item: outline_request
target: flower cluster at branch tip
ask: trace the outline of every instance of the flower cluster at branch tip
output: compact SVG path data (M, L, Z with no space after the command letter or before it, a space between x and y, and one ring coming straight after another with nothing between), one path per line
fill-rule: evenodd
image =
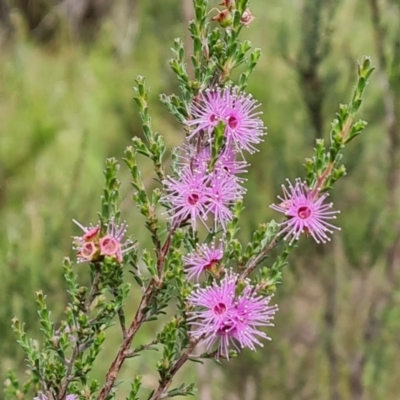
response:
M223 257L223 242L221 241L219 246L216 248L214 242L210 245L204 244L198 245L196 251L190 253L183 257L187 273L189 278L194 278L198 281L202 272L208 271L217 277L220 273L219 268L219 264Z
M129 239L122 241L127 231L127 226L125 222L117 225L112 219L107 225L105 235L101 235L101 227L100 223L94 226L85 227L75 220L72 221L85 232L82 236L73 236L73 246L77 253L77 262L87 262L96 261L106 256L111 258L119 263L122 263L124 254L132 250L136 245Z
M179 155L174 176L167 177L163 182L166 193L163 200L170 205L169 214L176 226L188 221L196 228L196 221L200 220L207 226L207 221L210 216L214 223L214 229L221 227L225 232L228 222L233 219L232 205L243 198L245 190L241 185L244 179L238 175L246 172L247 163L243 157L243 151L252 152L256 151L255 145L262 141L262 136L266 134L264 125L260 117L261 112L255 111L260 105L249 95L245 95L234 86L222 89L218 88L202 92L193 102L191 108L192 118L186 121L186 125L189 131L186 142L182 147L178 148ZM214 139L219 126L222 130L222 141Z
M232 343L237 349L247 347L254 350L256 345L263 346L259 339L270 339L265 333L259 330L260 327L273 326L271 322L278 308L276 305L268 306L272 296L266 297L260 296L255 293L255 287L248 281L238 282L239 275L229 271L219 283L215 281L212 285L204 288L199 288L187 298L190 304L201 309L189 313L189 321L193 328L191 334L196 338L202 338L209 352L214 344L218 344L218 355L229 358L229 348Z
M219 6L225 6L226 8L222 10L216 9L219 13L210 20L212 21L217 21L221 27L226 28L230 27L233 23L233 17L232 13L235 8L235 0L224 0ZM240 19L240 23L248 28L249 25L255 18L249 9L246 9L243 13Z
M329 195L326 193L318 197L318 193L308 188L307 185L298 178L293 186L288 179L288 189L282 184L283 192L283 197L277 196L281 203L277 205L273 204L271 208L284 214L287 216L287 220L280 224L282 228L281 234L285 234L284 240L290 240L290 244L299 239L300 235L304 233L312 236L317 243L324 243L330 240L328 234L333 234L333 229L340 230L340 228L329 223L328 220L336 219L336 215L341 211L331 211L333 203L324 204L324 201Z
M32 400L48 400L47 395L46 397L43 393L39 393L37 397L33 397L35 398ZM68 400L78 400L78 396L74 394L68 394L65 399Z
M237 87L221 89L207 90L201 94L197 100L192 103L191 112L193 118L187 121L187 125L194 128L190 134L189 139L203 133L207 133L209 141L212 142L213 138L213 132L218 123L222 122L225 126L225 138L227 146L232 146L241 152L245 150L251 153L257 151L253 144L259 144L265 134L265 127L259 116L263 113L255 110L261 105L251 97L253 96L241 93Z

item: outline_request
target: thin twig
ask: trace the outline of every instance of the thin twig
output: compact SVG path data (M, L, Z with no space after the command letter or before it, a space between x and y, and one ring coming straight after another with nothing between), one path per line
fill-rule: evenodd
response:
M193 341L191 341L189 347L185 349L185 350L172 366L168 373L169 378L161 382L155 393L153 395L150 400L158 400L169 397L166 392L172 382L174 376L189 358L191 353L197 345L202 339L202 336Z
M126 336L123 341L114 360L109 369L106 375L106 379L97 400L105 400L112 388L119 372L127 356L128 350L135 335L145 319L145 310L155 294L154 289L155 280L151 280L141 300L134 318L129 328L126 332Z
M125 353L125 357L127 358L131 358L138 354L142 351L147 350L153 346L159 343L160 342L156 339L144 345L139 346L134 349L126 351Z
M277 245L280 241L279 234L273 238L273 239L258 255L248 261L244 270L241 274L238 280L242 280L247 278L254 270L269 254Z

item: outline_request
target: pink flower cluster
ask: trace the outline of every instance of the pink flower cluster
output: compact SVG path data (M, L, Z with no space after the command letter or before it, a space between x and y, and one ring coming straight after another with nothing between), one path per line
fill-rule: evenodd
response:
M81 236L77 236L73 237L73 242L74 248L77 252L77 258L78 262L87 262L96 261L105 256L109 257L122 264L123 259L123 254L133 249L135 246L129 239L123 242L123 239L126 233L127 227L126 222L118 225L111 220L107 226L105 235L101 235L101 228L100 223L95 226L85 227L78 222L73 220L75 224L79 226L83 230L84 234Z
M243 151L254 152L256 144L260 143L265 132L264 124L259 117L260 113L255 111L260 105L249 95L242 94L237 88L206 90L197 97L191 107L191 118L186 121L189 132L185 145L179 148L180 156L179 168L175 176L168 176L163 183L167 193L164 199L170 206L170 217L178 227L183 222L189 221L195 229L197 220L201 220L205 224L209 216L213 217L215 230L218 226L225 230L228 222L233 218L231 207L235 201L242 199L245 190L240 183L244 180L237 175L246 172L247 164L243 157ZM224 131L223 144L218 150L218 154L213 154L215 130L221 123Z
M176 174L165 179L163 183L166 190L164 201L169 204L170 218L177 227L188 221L195 230L198 219L206 225L209 217L213 219L215 232L219 227L225 232L228 222L233 219L232 205L243 197L245 190L242 186L243 179L240 174L245 173L248 165L244 157L244 151L253 153L265 134L265 128L257 110L259 104L249 95L242 93L236 88L217 88L204 91L191 104L191 118L185 122L189 132L185 144L180 148ZM228 358L231 343L237 347L247 347L254 350L256 345L262 345L259 339L268 339L267 335L258 328L269 326L278 307L268 305L271 297L257 296L256 288L247 281L238 283L238 275L230 271L226 272L222 263L224 253L223 242L216 246L214 241L209 244L202 244L188 254L183 259L188 277L198 280L203 272L210 272L215 279L212 284L198 289L186 300L193 311L189 312L189 321L192 326L191 336L204 340L209 351L213 345L218 343L218 355Z
M163 182L166 192L164 199L170 206L169 212L175 228L188 221L196 230L196 221L200 219L207 227L207 220L210 216L214 221L214 230L221 228L226 231L227 223L233 219L232 204L243 197L245 190L242 186L243 179L240 174L245 173L248 165L243 156L243 151L254 152L265 134L265 129L257 111L259 105L251 96L243 94L236 88L215 88L203 92L193 102L190 109L191 117L185 122L189 132L185 144L181 147L175 175L167 177ZM224 251L222 243L218 248L213 243L199 245L182 259L189 278L199 280L203 272L209 272L214 278L213 283L197 289L187 300L192 310L189 314L189 321L193 327L191 335L206 342L208 352L214 344L218 343L218 355L228 357L231 343L240 347L247 347L254 350L256 345L261 345L260 339L268 339L267 335L258 328L270 325L278 306L269 306L270 297L260 296L250 282L238 282L239 276L231 271L225 272L223 261ZM326 242L335 227L329 221L336 218L337 211L331 211L332 204L324 204L327 194L320 195L318 188L312 190L298 178L293 186L290 182L288 189L283 186L283 197L279 196L280 204L270 206L288 218L281 225L280 234L292 244L304 233L313 237L316 242ZM221 281L217 280L225 273Z
M218 344L218 356L229 358L229 348L232 343L237 349L247 347L255 351L255 345L263 346L259 339L270 339L265 333L259 330L260 327L273 326L272 321L278 308L276 305L268 306L272 296L264 297L257 295L254 287L247 280L238 285L238 275L228 270L225 276L218 284L215 280L212 285L204 288L198 288L188 299L191 305L200 308L189 313L189 321L193 327L191 335L196 338L201 338L206 345L209 352L214 344Z

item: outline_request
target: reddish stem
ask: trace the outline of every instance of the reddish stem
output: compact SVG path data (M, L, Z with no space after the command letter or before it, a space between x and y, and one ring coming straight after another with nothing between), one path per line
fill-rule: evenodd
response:
M126 358L130 358L131 352L129 351L133 338L145 320L145 314L143 311L151 302L154 297L157 290L162 284L162 278L161 274L164 266L165 258L169 251L172 240L172 238L177 226L173 226L170 231L166 240L161 250L157 255L157 268L159 276L152 279L149 284L141 300L134 318L129 328L125 333L122 343L117 354L106 375L106 380L98 397L97 400L105 400L109 393L113 387L118 374Z
M126 335L118 352L106 375L106 380L98 397L97 400L105 400L112 388L123 363L129 354L129 349L134 336L144 321L145 315L143 311L147 306L148 302L152 299L154 292L153 288L154 284L154 280L152 280L148 286L142 298L134 318L130 326L126 332Z

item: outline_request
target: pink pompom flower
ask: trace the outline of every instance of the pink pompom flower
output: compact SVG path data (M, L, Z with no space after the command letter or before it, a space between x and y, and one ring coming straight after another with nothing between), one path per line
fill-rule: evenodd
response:
M189 219L194 229L196 228L196 221L199 219L204 222L207 217L207 180L208 178L206 174L195 173L188 166L182 169L178 177L168 177L163 182L165 189L166 187L167 195L163 198L170 203L171 207L169 211L170 217L174 222L181 221L181 222Z
M226 128L225 135L227 139L227 143L234 146L239 152L245 150L253 154L257 149L252 145L258 144L262 141L261 137L266 134L264 125L259 116L263 113L255 110L261 105L250 95L246 95L239 92L238 88L233 88L227 91L228 106L225 112Z
M262 141L262 136L266 135L264 124L260 118L261 112L257 110L260 104L249 95L241 92L237 87L228 87L223 89L219 89L207 90L200 94L198 99L192 105L191 109L192 119L185 121L188 126L193 128L188 137L190 139L204 133L209 136L209 141L213 140L213 132L218 123L221 122L225 124L225 138L227 146L232 146L241 153L244 149L252 153L257 150L254 146Z
M330 240L328 234L332 234L334 229L341 230L327 221L336 219L336 215L341 211L330 211L334 203L323 203L328 196L327 192L318 198L318 194L308 188L306 184L297 177L294 187L288 179L288 189L282 184L283 193L283 197L279 196L280 204L271 204L271 208L286 215L288 219L281 223L281 234L285 234L284 240L289 240L291 244L300 237L302 233L312 236L317 243L323 242L324 243Z
M214 90L207 90L201 93L198 98L193 101L191 108L192 119L186 121L186 123L189 127L193 127L193 129L188 137L189 140L201 132L205 132L211 135L214 129L220 121L224 121L225 110L227 107L227 103L225 97L225 91L218 88Z
M190 313L189 321L192 325L191 335L196 338L201 338L206 345L208 352L215 344L219 345L217 355L229 358L229 347L233 344L237 349L247 347L255 351L255 345L263 346L259 339L270 339L265 332L259 330L260 327L273 326L272 321L277 310L277 306L268 306L272 296L263 297L256 294L255 289L248 281L242 282L240 286L244 285L243 290L238 290L238 275L228 270L224 278L219 282L214 281L213 285L202 288L198 288L188 299L189 304L199 309Z

